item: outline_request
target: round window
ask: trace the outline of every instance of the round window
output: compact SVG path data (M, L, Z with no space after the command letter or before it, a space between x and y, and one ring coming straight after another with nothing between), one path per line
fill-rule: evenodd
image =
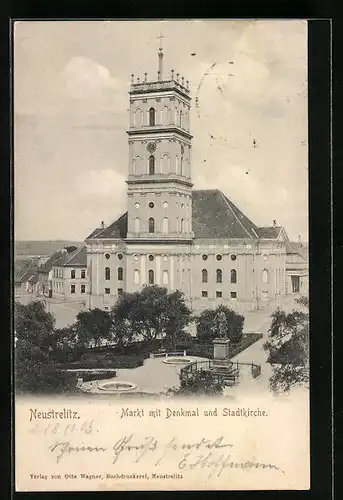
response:
M140 207L140 203L138 202L135 203L135 208L139 208Z
M221 261L222 259L222 255L219 255L219 253L216 257L217 261Z
M108 253L107 254L106 252L105 257L107 260L110 258L110 254Z
M149 255L148 259L149 257L149 261L153 261L154 260L154 256L153 255Z
M202 254L202 258L204 261L208 259L208 257L205 253L203 256Z
M118 254L118 259L121 260L123 259L123 255L122 254Z
M148 204L149 208L154 208L154 204L155 203L151 202Z
M139 260L139 255L137 254L135 255L134 256L134 260L137 261Z
M231 260L234 261L235 261L237 257L235 256L237 255L232 254L231 256Z

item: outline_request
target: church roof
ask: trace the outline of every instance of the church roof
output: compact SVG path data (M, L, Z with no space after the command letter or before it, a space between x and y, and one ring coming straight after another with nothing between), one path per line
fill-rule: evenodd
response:
M251 221L219 190L194 190L192 194L192 228L196 238L256 238L254 231L256 228L255 224Z
M300 255L303 259L307 260L308 256L308 250L306 246L305 246L300 242L292 242L288 241L290 242L286 242L286 254L295 254Z
M205 238L248 239L256 239L260 238L277 239L283 227L258 227L225 195L220 190L215 189L211 190L192 190L192 227L195 237L199 239ZM127 211L106 228L96 228L86 239L126 238L128 214Z
M108 226L104 228L98 228L93 231L86 239L86 240L94 238L100 238L98 239L107 238L126 238L127 232L127 218L128 220L127 212L126 212Z
M86 267L87 263L87 255L86 246L80 246L80 247L69 253L65 251L60 253L59 258L55 259L52 266L65 267L72 267L81 266Z

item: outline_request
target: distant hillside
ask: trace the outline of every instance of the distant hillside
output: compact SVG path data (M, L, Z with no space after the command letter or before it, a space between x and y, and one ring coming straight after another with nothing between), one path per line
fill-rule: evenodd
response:
M14 251L16 256L33 256L37 255L38 256L51 255L56 251L61 249L67 246L78 246L82 244L82 242L71 241L67 240L53 240L49 241L16 241Z

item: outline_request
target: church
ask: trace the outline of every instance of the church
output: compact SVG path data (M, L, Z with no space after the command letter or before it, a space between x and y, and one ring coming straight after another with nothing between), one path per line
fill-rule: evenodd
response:
M128 138L127 206L125 212L110 225L97 228L86 238L88 290L87 307L109 310L123 292L134 292L153 284L165 287L170 291L181 290L194 313L223 304L239 312L262 308L286 293L287 282L286 269L286 248L289 241L285 230L276 224L266 227L256 226L220 189L194 190L192 179L192 137L190 129L191 98L188 81L173 71L167 76L163 73L163 52L160 47L158 55L158 77L148 81L146 72L142 80L131 77ZM301 283L299 293L307 293L305 278Z

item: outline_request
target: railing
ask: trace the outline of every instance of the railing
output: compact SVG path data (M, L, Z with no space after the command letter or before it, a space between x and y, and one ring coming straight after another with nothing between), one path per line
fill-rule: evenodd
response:
M184 92L184 93L189 94L190 90L175 80L168 80L170 81L147 82L135 83L131 84L130 89L131 92L136 92L157 91L162 90L173 89L177 88Z
M217 379L226 385L230 385L235 384L240 375L240 366L250 366L252 378L254 379L261 375L261 365L257 365L253 363L230 362L221 365L219 360L207 359L209 360L196 361L180 369L180 382L186 382L192 378L195 373L208 372L212 374Z

